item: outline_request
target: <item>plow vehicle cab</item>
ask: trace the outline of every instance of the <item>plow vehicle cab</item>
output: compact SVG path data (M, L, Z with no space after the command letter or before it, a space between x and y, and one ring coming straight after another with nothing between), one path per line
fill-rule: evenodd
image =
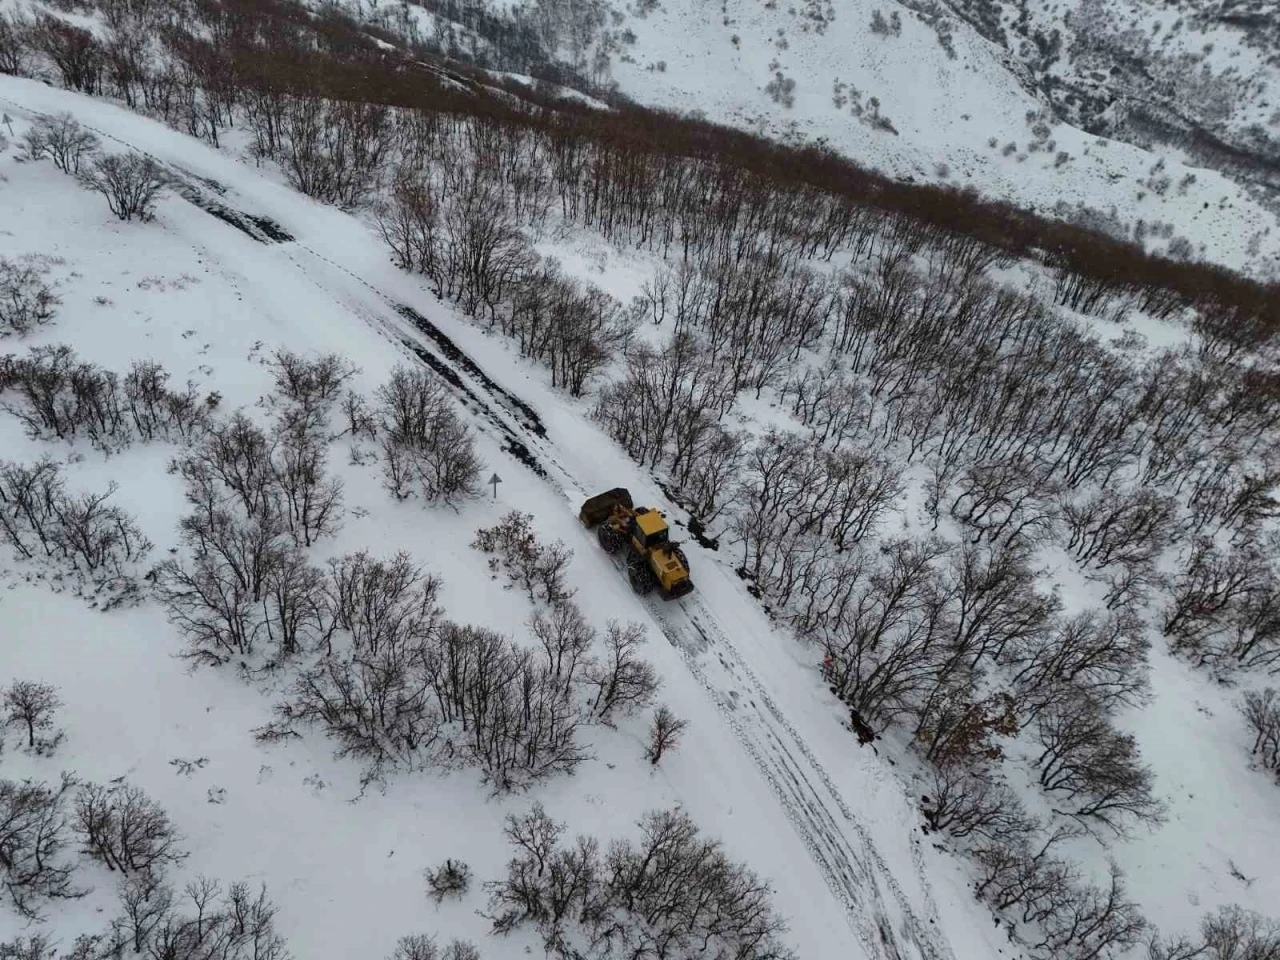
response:
M625 549L628 580L636 594L647 594L656 587L664 600L672 600L689 595L693 590L687 558L680 545L670 539L670 526L661 511L645 507L634 507L630 494L625 488L617 488L586 500L580 512L580 518L586 527L598 527L598 538L602 548L614 556Z

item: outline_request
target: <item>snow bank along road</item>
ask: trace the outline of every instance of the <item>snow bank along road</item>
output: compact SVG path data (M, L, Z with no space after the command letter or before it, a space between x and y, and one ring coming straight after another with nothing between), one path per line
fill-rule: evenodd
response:
M701 592L680 603L637 600L675 649L766 780L845 913L855 944L869 957L886 960L956 960L944 937L917 844L912 843L911 880L917 888L916 903L906 894L863 824L857 819L830 776L735 645L722 623L735 623L737 637L768 629L762 613L753 610L735 615L714 610ZM569 471L536 410L492 378L419 310L383 292L361 276L361 263L385 262L385 255L370 256L372 237L353 220L348 220L349 231L327 256L308 246L273 219L240 209L221 183L161 157L153 157L171 173L177 195L262 244L277 247L312 284L328 293L345 313L359 316L407 357L425 364L441 376L481 429L497 440L501 449L560 493L574 512L590 493ZM29 118L48 109L48 100L65 109L71 95L16 81L1 88L0 102ZM707 550L695 566L700 578L730 576ZM113 134L86 123L105 140L147 152ZM638 470L628 462L619 464L619 473L638 477ZM356 264L355 270L338 262L338 257ZM347 251L359 251L359 258L346 257Z

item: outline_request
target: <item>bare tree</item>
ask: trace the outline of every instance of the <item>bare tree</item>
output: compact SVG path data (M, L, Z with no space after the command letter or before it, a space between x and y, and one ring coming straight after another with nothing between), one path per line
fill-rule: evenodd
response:
M119 508L106 502L117 490L113 482L104 493L70 496L54 502L53 508L58 520L55 530L55 540L64 558L90 577L101 582L130 580L130 566L148 555L152 546L133 518Z
M0 780L0 884L17 913L30 920L42 919L40 908L45 900L76 898L85 894L71 885L74 865L62 858L67 838L66 796L75 785L75 779L64 773L58 786L27 780L20 782Z
M30 55L34 52L31 40L34 24L19 9L9 13L0 12L0 73L18 76L26 76L30 61Z
M250 519L211 505L204 510L185 517L181 522L182 538L193 554L189 563L173 557L158 565L156 583L171 620L187 638L189 659L214 666L221 665L236 656L250 656L265 625L264 618L280 612L283 567L290 553L286 536L278 522Z
M431 937L419 934L400 937L395 949L389 960L480 960L480 952L471 942L456 939L450 942L442 952Z
M69 113L62 113L51 116L43 116L35 119L24 136L24 151L27 159L35 161L48 157L60 171L73 176L79 176L82 166L96 154L100 146L100 141L94 133L86 129Z
M375 204L374 212L380 233L394 255L394 262L399 268L426 274L439 288L443 282L442 270L441 226L439 219L439 200L430 183L416 172L397 168L393 173L390 198Z
M1047 836L1042 837L1031 831L982 843L974 848L974 857L979 869L975 894L999 912L1017 908L1018 917L1026 923L1041 923L1066 906L1078 881L1078 874L1068 863L1054 856L1053 852L1058 845L1079 835L1082 831L1074 825L1059 825Z
M174 462L173 468L185 481L187 499L201 512L207 514L223 507L228 495L240 505L247 516L265 523L274 523L282 512L273 457L275 453L273 439L243 413L237 412L224 420L210 424L206 434L188 456Z
M1201 932L1210 960L1233 960L1236 956L1246 960L1257 957L1263 960L1280 954L1280 922L1234 905L1221 908L1202 922Z
M567 697L575 681L580 680L579 671L590 664L589 652L597 633L586 620L578 606L570 600L561 600L551 606L547 612L535 611L530 620L530 630L542 646L548 667L553 677L561 683Z
M404 639L400 645L383 647L378 653L328 655L296 678L290 699L276 706L277 722L258 731L258 739L268 741L295 734L301 725L318 725L337 745L336 756L356 758L365 764L364 782L378 781L395 768L412 770L425 768L436 761L435 749L441 738L441 715L431 702L433 687L421 667L420 644Z
M829 672L832 685L862 716L885 723L922 708L929 692L958 661L950 644L954 633L945 594L936 589L934 562L946 553L946 544L937 538L917 541L903 538L880 548L884 559L877 563L865 554L848 562L839 581L842 616L818 633L832 664Z
M558 845L559 829L542 833L538 843L519 842L505 879L487 885L490 892L490 915L496 933L509 933L527 922L536 926L548 954L567 960L607 943L629 956L690 956L707 951L744 960L791 960L795 955L780 942L786 926L772 909L770 887L743 866L728 860L718 842L701 837L695 825L679 810L649 812L640 822L640 841L616 840L602 858L598 841L581 835L569 849Z
M1103 615L1095 611L1085 611L1072 617L1059 620L1039 637L1027 637L1004 652L1002 662L1013 667L1009 685L1017 693L1024 720L1032 720L1071 690L1084 691L1105 709L1143 704L1147 698L1149 666L1147 657L1150 646L1143 621L1130 614Z
M548 869L566 824L552 819L540 802L535 802L528 812L520 817L510 813L505 820L504 834L509 842L524 854L536 871L536 876L541 877Z
M158 874L146 872L127 875L120 881L117 890L124 916L119 918L120 930L131 942L134 953L140 953L146 949L153 931L168 916L174 905L174 897L172 889L162 881Z
M334 352L309 358L280 347L273 355L271 364L276 391L281 397L306 409L327 408L335 402L345 386L360 370Z
M642 819L639 845L621 844L611 850L608 861L610 895L630 913L657 919L655 924L630 931L631 950L639 954L715 938L741 957L784 957L789 954L776 939L786 928L770 909L770 887L744 867L729 861L716 841L701 838L695 825L684 813L672 810L651 812ZM675 878L692 870L703 877L697 902L679 905L665 900ZM728 916L735 918L723 925L707 923Z
M1031 948L1041 956L1055 960L1094 960L1115 951L1124 951L1141 941L1150 927L1142 917L1136 904L1128 900L1121 869L1112 860L1107 885L1101 888L1086 884L1076 887L1061 909L1056 910L1042 921L1043 938Z
M58 950L48 938L41 934L35 934L29 938L21 937L11 941L0 943L0 960L54 960L58 955Z
M657 693L660 682L652 666L638 656L639 648L646 642L645 628L639 623L623 624L615 620L609 620L605 635L605 656L603 660L590 666L586 674L587 683L596 692L591 707L593 715L608 725L616 712L628 713L649 704Z
M139 788L128 784L112 785L84 784L76 796L76 830L88 854L112 870L128 875L132 873L159 874L168 866L185 858L186 854L178 848L180 838L164 810Z
M1267 566L1256 548L1247 546L1239 550L1223 553L1210 538L1197 538L1191 545L1184 571L1174 582L1172 603L1164 613L1163 632L1175 649L1192 654L1202 653L1206 643L1222 630L1222 619L1250 588L1264 580Z
M1280 774L1280 693L1269 687L1261 691L1246 691L1239 707L1255 738L1251 750L1252 755L1256 756L1264 768Z
M191 382L181 393L168 388L169 375L159 364L152 361L135 361L123 381L124 401L138 437L145 441L161 437L186 441L196 441L208 423L209 410Z
M541 599L552 606L568 601L572 594L564 583L568 564L574 553L560 540L548 545L540 542L532 528L532 515L513 510L503 516L495 526L478 530L472 547L494 555L490 562L491 570L504 566L512 584L517 584L525 590L531 603Z
M56 549L55 536L56 515L53 504L65 494L59 465L47 456L32 465L0 462L0 536L26 560L41 555L54 557Z
M441 955L441 960L480 960L481 956L478 948L471 942L458 939L453 939Z
M1164 614L1164 633L1175 650L1191 656L1198 665L1207 666L1220 674L1243 669L1268 668L1280 661L1280 578L1271 560L1280 537L1269 533L1261 542L1249 541L1226 553L1205 537L1197 540L1192 547L1185 570L1173 583L1173 601Z
M46 458L30 466L0 463L0 539L10 543L24 559L47 558L64 564L76 577L107 590L107 603L112 606L137 596L137 566L152 547L131 515L105 501L116 491L114 485L102 494L71 495L66 492L58 465Z
M328 604L336 627L349 633L354 650L377 655L385 649L399 649L435 635L443 612L439 602L442 580L415 563L409 554L401 552L386 560L377 559L364 551L329 560Z
M688 726L688 721L677 718L667 705L663 704L656 709L650 726L650 741L646 756L652 765L657 765L667 751L675 747Z
M575 740L581 713L577 706L564 695L561 684L544 664L538 663L534 657L506 641L501 663L505 664L507 681L487 699L487 710L471 710L468 746L470 754L497 791L508 792L556 774L572 772L587 755Z
M1011 459L975 463L964 470L957 484L959 490L950 507L951 516L974 531L975 540L985 538L992 542L1002 539L1026 538L1033 543L1052 533L1057 518L1055 482L1047 470L1037 464Z
M349 389L343 397L342 406L342 412L347 424L347 432L353 440L358 440L361 436L371 440L376 439L378 423L365 398Z
M985 768L969 769L966 764L946 764L934 768L932 792L922 798L922 813L933 830L944 831L957 838L973 837L988 842L1000 842L1026 835L1034 829L1034 823L1005 781Z
M399 939L395 949L388 960L439 960L439 950L432 938L426 935L419 934L403 936Z
M105 59L104 48L92 32L48 14L40 14L30 34L34 46L50 58L59 72L65 87L91 95L99 94Z
M442 205L443 246L447 256L444 283L437 293L457 301L468 314L479 315L483 312L492 316L514 280L533 265L534 257L528 241L521 232L508 204L495 183L478 171L465 178L456 191L449 194Z
M281 135L282 161L286 174L293 186L309 196L347 208L361 204L379 180L393 131L391 110L383 104L354 99L325 100L309 92L288 98L282 116Z
M328 642L334 626L332 611L328 603L326 578L323 570L310 564L301 550L296 545L282 554L278 563L270 570L262 601L263 613L262 629L277 651L276 663L284 662L298 654Z
M323 617L329 622L319 642L325 647L321 659L295 679L290 698L276 707L277 721L257 733L260 740L271 740L296 733L296 728L306 725L320 726L338 745L338 756L353 756L366 764L366 779L375 780L397 767L419 770L437 761L442 725L451 717L443 711L438 675L448 660L437 648L451 625L439 622L440 610L436 603L440 581L419 569L406 554L382 562L362 553L331 560ZM349 650L334 651L335 630L348 639ZM466 703L466 688L457 693Z
M954 624L954 648L959 655L970 657L969 665L976 669L985 657L1001 661L1007 648L1024 644L1033 644L1046 628L1061 604L1056 593L1042 594L1036 591L1037 571L1032 567L1032 550L1023 541L1006 541L989 545L964 542L950 557L948 592Z
M1109 829L1118 836L1126 836L1131 820L1151 827L1164 821L1164 808L1153 794L1154 779L1151 769L1141 764L1134 737L1116 731L1110 724L1100 703L1083 692L1056 704L1038 719L1037 732L1042 751L1033 763L1040 771L1039 782L1046 790L1060 795L1073 805L1060 811L1084 823L1096 823Z
M1002 692L979 698L974 688L972 675L962 668L938 679L935 692L928 697L920 711L915 737L926 758L937 764L968 764L1000 760L1004 752L996 739L1016 735L1019 725L1014 697Z
M286 960L285 942L273 926L278 907L269 899L264 885L255 896L244 881L226 886L200 875L186 884L180 896L167 886L132 877L121 884L120 892L125 914L100 946L100 957L117 956L130 948L158 960Z
M149 157L133 152L126 154L116 154L98 157L78 176L84 185L105 197L113 214L123 221L139 220L150 221L154 216L156 203L169 181L168 177L157 163Z
M30 681L15 681L3 694L0 703L6 711L7 725L25 728L28 750L38 753L50 753L65 735L61 731L51 737L37 737L38 732L53 729L54 714L63 704L52 685Z
M1145 487L1133 492L1120 492L1110 486L1094 495L1064 508L1063 518L1070 535L1067 546L1079 562L1103 568L1116 564L1143 564L1151 562L1168 543L1168 536L1178 511L1175 499Z
M310 546L318 539L335 533L339 528L342 508L343 488L340 479L325 477L327 443L318 430L303 423L290 423L281 421L273 446L272 467L285 521L296 542L303 546Z

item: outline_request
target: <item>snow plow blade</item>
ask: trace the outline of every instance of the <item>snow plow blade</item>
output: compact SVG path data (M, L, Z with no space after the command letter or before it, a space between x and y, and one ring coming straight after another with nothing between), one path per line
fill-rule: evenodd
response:
M581 508L579 516L582 523L589 528L597 526L612 515L616 506L620 504L624 506L629 510L634 506L630 493L626 488L619 487L587 499Z

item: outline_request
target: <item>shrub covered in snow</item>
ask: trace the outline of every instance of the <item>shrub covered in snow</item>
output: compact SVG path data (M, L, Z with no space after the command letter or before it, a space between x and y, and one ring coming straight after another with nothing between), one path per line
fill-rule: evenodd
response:
M49 269L46 258L27 256L14 261L0 256L0 337L12 334L22 336L52 321L61 302L53 286L46 279Z
M127 154L116 154L99 157L79 173L79 179L86 187L105 196L112 213L123 221L139 220L146 221L153 219L157 201L169 182L169 178L155 161L138 153L131 152Z
M439 867L426 871L426 878L430 895L438 904L448 897L462 897L470 889L471 869L465 862L447 859Z
M794 956L781 940L787 925L773 910L769 885L744 866L728 859L717 841L704 838L687 815L675 810L649 812L639 823L640 839L616 839L603 857L598 839L580 835L572 845L560 843L565 824L553 821L538 804L527 815L507 818L506 833L515 850L506 878L486 885L490 893L490 914L495 932L508 933L528 923L538 929L548 954L565 959L580 956L603 936L624 956L646 956L652 953L685 960L709 953L746 960L787 960Z
M100 141L94 133L86 129L68 113L36 118L23 136L23 154L25 159L34 161L49 158L59 170L72 176L78 176L84 166L93 161L100 148Z
M416 494L424 500L455 504L478 493L481 464L476 454L471 430L455 411L443 385L426 369L398 366L392 373L390 381L378 390L381 446L383 455L386 487L398 499L405 499Z
M568 599L573 593L565 584L567 568L574 552L561 541L548 544L540 542L532 528L532 516L517 510L509 511L494 527L479 529L471 546L491 555L490 568L496 570L500 567L506 571L510 584L522 587L531 602L540 600L552 606Z

